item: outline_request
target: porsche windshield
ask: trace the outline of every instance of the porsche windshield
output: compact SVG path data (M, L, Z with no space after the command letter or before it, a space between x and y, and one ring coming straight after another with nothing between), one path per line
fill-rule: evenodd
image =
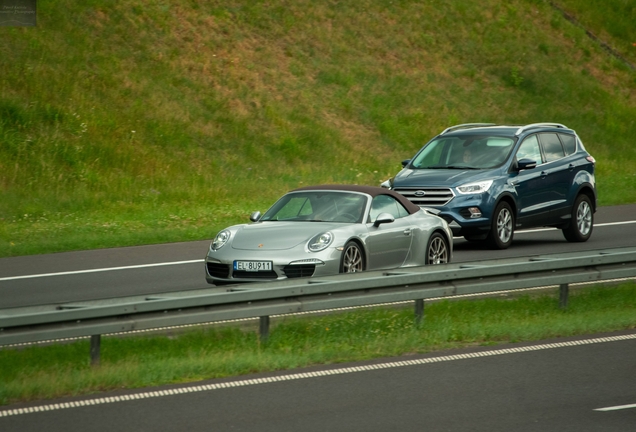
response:
M323 191L305 191L290 193L284 196L278 201L262 216L261 221L309 221L355 223L362 222L367 206L367 196L358 193Z
M497 167L505 162L514 146L514 140L506 137L488 136L481 135L473 136L461 136L439 137L427 144L411 161L410 168L417 169L487 169Z

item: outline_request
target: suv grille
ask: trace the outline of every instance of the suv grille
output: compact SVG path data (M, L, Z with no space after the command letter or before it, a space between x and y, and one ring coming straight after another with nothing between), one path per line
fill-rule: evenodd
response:
M442 206L448 203L454 196L453 191L449 188L419 188L415 187L413 188L395 188L394 190L404 196L418 206Z

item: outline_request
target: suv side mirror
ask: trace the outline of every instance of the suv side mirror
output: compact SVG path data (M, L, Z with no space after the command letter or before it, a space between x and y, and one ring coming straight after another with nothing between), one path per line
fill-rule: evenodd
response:
M395 219L391 214L387 213L380 213L374 222L373 227L377 227L381 224L387 223L391 223L395 221Z
M403 168L410 163L411 159L405 159L407 160L403 160L401 163Z
M519 171L529 169L531 169L535 168L537 164L536 161L526 158L521 158L517 163L517 168Z

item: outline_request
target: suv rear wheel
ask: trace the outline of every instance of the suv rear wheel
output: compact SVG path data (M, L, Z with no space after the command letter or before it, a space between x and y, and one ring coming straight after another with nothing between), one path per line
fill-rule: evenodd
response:
M515 222L513 213L510 205L506 202L500 202L497 206L493 215L490 231L487 238L488 242L493 249L507 249L511 244L513 239Z
M570 225L562 230L564 237L570 242L585 242L590 238L593 228L593 211L590 198L586 194L581 194L576 199L572 211Z

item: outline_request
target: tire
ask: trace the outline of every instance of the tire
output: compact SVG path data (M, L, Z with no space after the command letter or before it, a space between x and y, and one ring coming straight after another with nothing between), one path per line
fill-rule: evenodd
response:
M356 242L351 241L346 244L342 255L340 267L340 273L351 273L360 272L365 270L365 266L364 259L362 251L360 247Z
M428 265L444 264L450 262L450 248L448 242L444 236L438 232L434 232L431 236L428 242L426 253L426 260L425 264Z
M572 242L584 242L588 240L592 234L594 219L594 214L590 198L584 194L580 194L575 200L572 210L570 224L562 230L563 234L567 241Z
M497 206L493 215L491 225L491 229L488 235L487 240L492 249L507 249L512 244L515 224L514 215L510 206L507 202L502 201Z

